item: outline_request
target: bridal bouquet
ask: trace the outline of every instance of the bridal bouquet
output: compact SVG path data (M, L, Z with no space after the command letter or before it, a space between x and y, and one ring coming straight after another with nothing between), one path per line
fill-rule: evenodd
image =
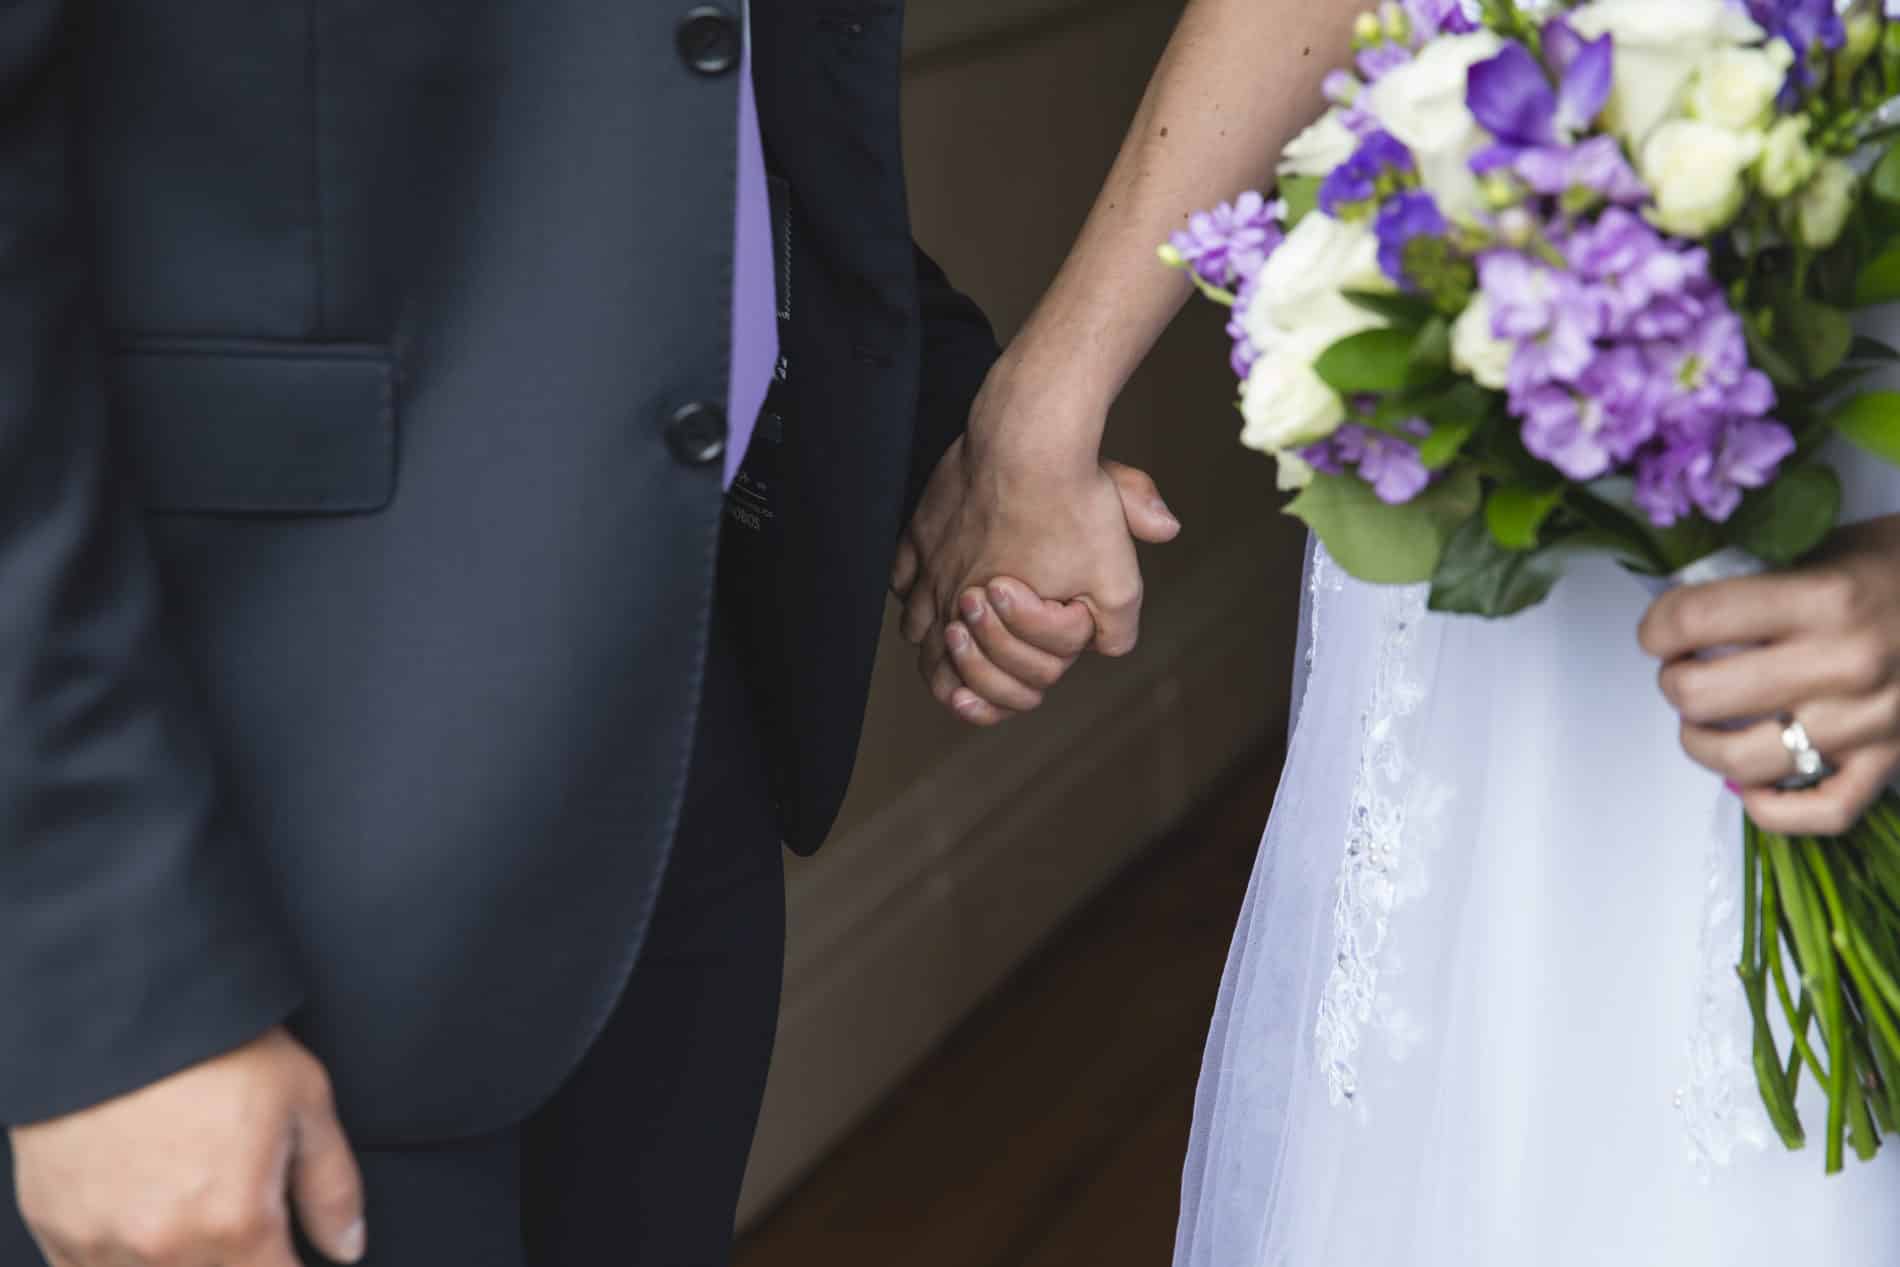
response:
M1327 78L1328 113L1284 151L1277 202L1252 193L1193 220L1161 253L1229 307L1246 444L1273 456L1292 505L1344 569L1369 583L1430 583L1433 609L1499 618L1542 601L1577 556L1605 552L1660 585L1713 558L1786 566L1821 545L1840 517L1840 482L1816 451L1837 434L1874 460L1900 462L1900 393L1857 390L1900 352L1854 333L1853 310L1900 299L1900 114L1900 23L1875 6L1822 0L1597 0L1568 4L1485 0L1475 17L1455 0L1403 0L1358 20L1355 66ZM1900 799L1890 793L1845 839L1823 842L1747 830L1741 980L1755 1019L1754 1067L1769 1115L1789 1148L1805 1142L1795 1097L1805 1071L1828 1093L1827 1168L1840 1169L1847 1142L1865 1159L1900 1122Z

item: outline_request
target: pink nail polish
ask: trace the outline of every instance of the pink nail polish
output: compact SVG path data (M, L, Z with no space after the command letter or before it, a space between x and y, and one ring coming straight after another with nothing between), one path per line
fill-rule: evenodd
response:
M1733 780L1725 780L1724 785L1725 789L1732 794L1738 796L1743 795L1743 789Z

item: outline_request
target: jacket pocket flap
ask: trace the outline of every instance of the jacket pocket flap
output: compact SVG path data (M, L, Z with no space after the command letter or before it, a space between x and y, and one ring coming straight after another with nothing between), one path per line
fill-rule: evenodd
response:
M113 403L147 509L160 512L287 514L344 514L374 512L387 506L393 496L396 476L396 426L393 364L386 349L370 345L299 345L193 342L136 344L121 349L112 359Z

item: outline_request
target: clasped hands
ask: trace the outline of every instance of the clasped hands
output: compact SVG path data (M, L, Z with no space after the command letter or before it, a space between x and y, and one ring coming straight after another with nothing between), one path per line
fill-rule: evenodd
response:
M1106 656L1126 656L1137 644L1144 590L1134 542L1165 543L1182 531L1147 474L1061 444L1009 434L998 422L1009 413L994 380L979 398L968 433L941 460L899 547L891 587L903 606L902 635L919 649L919 670L936 701L972 726L992 726L1041 706L1044 696L1090 648Z

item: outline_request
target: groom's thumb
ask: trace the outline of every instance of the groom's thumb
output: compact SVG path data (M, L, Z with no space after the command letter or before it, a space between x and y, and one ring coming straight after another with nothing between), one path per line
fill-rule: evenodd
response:
M1152 545L1173 541L1182 532L1182 525L1163 500L1153 479L1138 469L1114 462L1104 462L1104 469L1115 485L1121 499L1128 530L1136 540Z

